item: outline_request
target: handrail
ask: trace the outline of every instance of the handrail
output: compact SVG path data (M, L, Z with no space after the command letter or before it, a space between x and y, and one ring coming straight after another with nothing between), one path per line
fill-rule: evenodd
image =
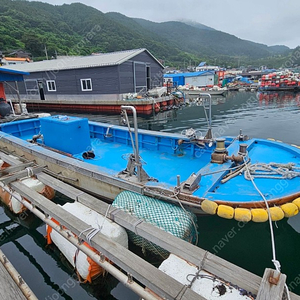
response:
M208 131L206 137L208 138L212 138L212 102L211 95L208 93L199 93L199 96L205 96L209 98L209 108L208 125ZM205 114L206 113L206 109L204 105Z
M141 181L141 169L139 153L138 133L137 119L137 115L135 107L131 106L122 105L121 108L123 110L131 110L133 114L134 125L135 143L135 147L133 147L135 157L135 161L137 166L137 172L138 180ZM130 127L129 125L128 123L128 127ZM133 140L132 143L133 145Z

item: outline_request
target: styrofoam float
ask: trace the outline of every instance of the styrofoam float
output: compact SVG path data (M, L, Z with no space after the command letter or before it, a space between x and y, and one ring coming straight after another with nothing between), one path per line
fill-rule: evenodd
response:
M6 204L13 213L18 214L22 213L26 208L20 201L24 199L20 194L12 190L9 186L5 185L0 181L0 198L2 202ZM55 195L55 191L50 187L44 184L39 180L33 176L29 177L21 178L20 181L28 187L49 199L52 199ZM0 168L3 169L10 166L1 160L0 159Z
M75 246L57 232L47 225L47 236L48 244L53 242L59 249L67 259L71 265L75 268L78 274L84 282L92 282L97 277L105 273L104 269L97 264L84 253L82 251L78 251L76 246ZM62 206L61 207L70 213L89 225L93 228L100 229L100 233L126 248L128 248L128 237L125 229L101 215L80 203L75 202L73 203L67 203ZM96 253L98 253L97 250L88 245L88 243L83 243ZM67 230L70 235L77 237L71 231Z
M183 284L189 286L191 283L191 289L195 292L203 297L208 300L218 299L225 300L230 300L234 299L237 300L241 299L246 300L252 300L256 297L249 292L236 286L231 283L221 279L203 270L199 272L197 266L190 263L173 254L169 254L171 255L165 260L162 263L159 267L159 269L176 280ZM192 283L193 279L195 281Z

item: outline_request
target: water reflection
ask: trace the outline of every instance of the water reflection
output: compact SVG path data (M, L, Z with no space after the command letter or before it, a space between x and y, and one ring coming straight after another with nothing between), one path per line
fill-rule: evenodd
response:
M289 218L287 223L297 232L300 233L300 214L297 214L297 215L291 218Z
M300 104L300 95L299 93L289 92L258 92L257 95L258 100L260 105L264 105L267 106L271 104L273 105L277 105L277 107L281 107L285 105L289 105L292 103L291 102L299 106Z

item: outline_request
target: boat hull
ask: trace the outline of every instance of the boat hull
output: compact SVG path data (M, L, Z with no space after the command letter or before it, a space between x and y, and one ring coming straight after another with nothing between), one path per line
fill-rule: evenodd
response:
M258 90L261 91L282 91L299 92L300 90L300 86L290 86L282 87L270 86L266 87L267 86L263 87L259 87Z
M1 149L12 152L38 164L47 166L46 171L60 179L92 194L108 200L113 201L118 194L125 190L153 197L177 204L179 202L197 214L206 212L201 205L205 199L219 206L229 206L233 208L265 208L266 204L260 195L253 186L250 180L246 180L243 176L236 176L225 183L221 182L229 173L234 165L229 159L220 164L211 162L211 156L216 146L215 144L209 145L199 140L195 141L179 134L170 134L145 130L139 130L139 142L143 159L148 163L144 165L145 171L152 177L148 180L139 182L136 175L130 176L124 172L128 163L124 158L124 154L132 152L130 135L126 127L118 126L93 122L89 122L89 134L91 138L91 147L94 151L95 159L84 158L81 154L71 154L62 149L54 151L44 145L30 143L26 140L41 131L40 120L30 120L2 125L1 130L8 133L1 133L0 144ZM254 163L258 161L266 164L279 159L279 163L292 163L299 168L300 162L300 152L299 148L274 141L251 139L247 141L240 141L232 137L226 137L226 143L229 156L238 155L240 144L246 144L248 153ZM280 205L292 201L300 196L299 176L290 180L286 179L275 178L275 181L267 178L258 179L258 185L262 190L269 205ZM190 179L195 187L189 190ZM58 141L65 138L57 136ZM199 177L199 182L193 178ZM228 218L233 218L233 212ZM209 212L216 213L216 209ZM57 116L52 117L57 121ZM56 130L58 135L61 130ZM74 139L77 139L75 131ZM23 135L23 140L19 137Z

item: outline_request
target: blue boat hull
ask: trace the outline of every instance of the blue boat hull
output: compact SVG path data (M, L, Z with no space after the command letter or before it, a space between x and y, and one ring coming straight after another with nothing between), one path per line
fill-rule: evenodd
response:
M106 184L104 188L96 189L85 182L85 189L104 197L113 200L114 194L123 190L130 190L177 203L181 201L185 206L190 207L195 211L202 211L201 205L204 200L208 200L219 205L224 205L236 208L251 208L266 207L266 200L270 206L279 205L292 201L300 196L300 178L296 175L300 168L300 150L297 146L289 145L276 141L258 139L240 140L235 137L225 137L226 152L228 157L239 156L240 144L247 145L247 153L239 164L229 159L221 163L212 163L212 155L216 149L216 144L214 140L208 141L203 139L191 138L178 134L173 134L143 130L139 130L138 134L139 148L143 172L149 176L146 180L138 181L135 174L128 174L128 161L133 151L132 146L131 134L126 127L87 121L88 135L81 133L85 126L74 117L68 117L60 126L60 120L56 123L58 116L54 117L19 121L1 125L1 131L0 146L11 145L13 140L14 147L25 150L30 159L42 153L46 164L49 159L63 159L56 165L66 165L67 169L72 167L82 173L89 171L94 172L91 176ZM293 166L294 178L286 178L279 173L269 175L270 172L261 171L255 180L256 188L250 179L245 178L248 166L263 164L269 166L274 163ZM240 164L242 171L232 174L232 170L238 170ZM111 188L116 188L111 194L106 191ZM93 157L85 156L89 153L93 153ZM264 195L263 199L257 188ZM247 159L247 167L243 166ZM292 173L285 169L287 174Z

